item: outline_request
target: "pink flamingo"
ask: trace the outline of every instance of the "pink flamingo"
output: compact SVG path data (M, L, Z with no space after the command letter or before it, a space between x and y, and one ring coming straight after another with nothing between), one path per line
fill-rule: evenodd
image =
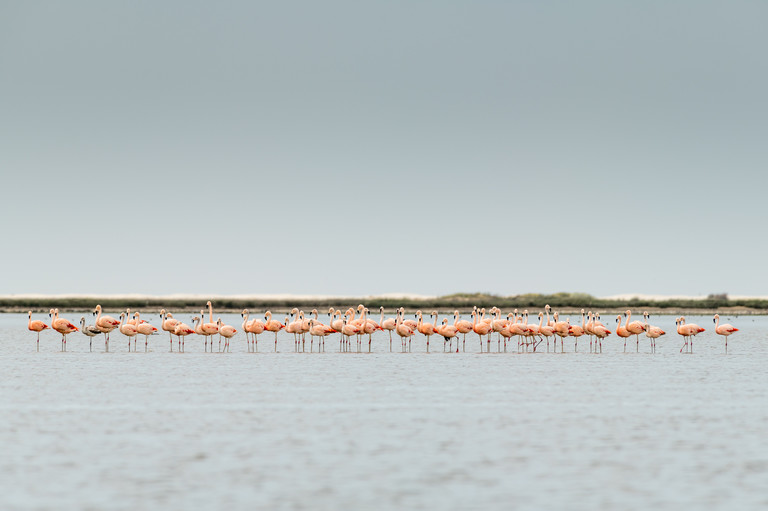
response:
M593 325L592 329L596 338L596 346L595 350L597 353L597 344L599 341L599 352L602 353L602 340L611 334L611 331L604 327L599 321L599 313L593 316Z
M483 349L482 344L483 340L482 337L489 334L491 327L490 322L482 321L478 322L478 311L473 311L472 315L473 317L473 322L472 326L475 333L479 335L480 339L480 345L481 353ZM482 309L483 316L485 313L485 309Z
M381 329L389 331L390 347L390 353L392 350L392 332L395 328L396 324L396 318L390 318L384 319L384 306L380 306L380 312L381 316L379 324Z
M444 352L445 350L445 342L451 342L449 349L449 351L452 351L452 342L453 338L457 336L458 330L455 324L458 315L456 312L454 315L454 324L448 324L448 320L447 318L442 321L442 325L437 327L437 333L444 337ZM458 352L458 339L457 342L457 348L456 352Z
M543 325L544 312L539 312L538 316L540 320L539 327L539 334L546 337L547 345L547 352L549 352L549 347L550 337L554 337L554 327L550 325Z
M632 335L625 327L621 325L622 317L621 315L617 315L616 321L617 325L616 329L616 333L620 338L624 339L624 352L626 352L626 339Z
M656 346L656 339L661 336L667 334L660 327L649 325L648 322L650 315L647 311L644 312L645 326L646 337L650 338L651 344L651 349L655 354Z
M570 325L570 318L566 319L569 325L569 335L574 337L574 351L577 352L577 346L578 338L584 335L585 331L584 330L585 319L584 318L584 309L581 310L582 320L582 326L576 325Z
M369 319L368 316L369 311L368 308L363 308L362 315L363 320L360 326L361 335L368 335L369 339L369 353L371 352L372 338L372 334L378 329L380 329L378 325L375 321Z
M258 351L258 335L262 333L266 330L265 323L258 319L249 320L249 313L248 309L244 309L241 314L244 320L242 326L243 330L246 335L246 340L249 352L254 352ZM249 333L252 337L252 340L249 340Z
M131 338L134 338L137 334L136 326L131 323L128 323L126 319L128 314L124 311L120 316L121 322L119 326L119 331L129 339L128 344L129 351L130 353L131 342Z
M102 315L102 308L100 304L97 304L93 313L96 317L94 326L104 334L105 338L105 351L109 352L109 334L120 325L120 321L110 316Z
M285 327L282 323L276 320L272 320L272 315L271 311L266 311L265 316L265 330L267 331L274 332L275 336L274 347L275 352L277 352L277 347L278 339L277 335L279 331Z
M686 346L689 346L689 352L692 353L693 347L693 338L700 333L705 331L705 329L695 324L686 324L685 317L681 316L678 320L679 324L678 329L678 333L682 333L686 341L684 345L680 350L681 354L683 350Z
M66 351L66 336L76 331L80 330L67 319L59 318L59 309L52 309L52 312L48 315L52 317L51 324L51 328L61 334L62 334L62 351Z
M238 332L232 325L223 324L221 318L217 318L217 325L219 334L225 338L225 343L224 352L230 352L230 339Z
M723 336L725 340L725 351L727 354L728 340L728 336L735 332L736 332L740 329L734 327L730 324L726 324L720 325L719 322L720 319L719 314L715 314L713 318L713 322L715 323L715 332L719 335Z
M324 352L324 338L329 335L335 332L334 329L319 322L314 319L310 319L310 327L309 331L311 338L311 353L313 350L313 343L314 337L319 337L318 344L318 350L321 351L321 348Z
M514 320L510 322L509 329L511 334L517 337L518 341L518 353L520 352L522 344L523 337L527 336L527 327L523 323L523 317L518 315L518 311L516 308L513 312Z
M137 323L136 328L137 333L145 336L145 352L149 351L148 350L148 335L154 335L158 330L158 329L145 321L141 321L140 314L138 311L134 315ZM135 337L134 340L134 352L136 351L135 342Z
M631 321L631 310L626 310L625 313L626 320L625 325L626 330L632 335L636 335L636 351L639 352L639 334L645 332L645 326L643 322L637 321Z
M560 336L561 346L561 353L564 353L563 338L570 336L570 324L566 321L559 321L559 313L555 312L553 316L554 320L553 326L555 335ZM556 350L556 339L555 341L555 352Z
M417 328L418 332L426 337L426 351L429 352L430 337L437 332L433 323L426 323L423 321L423 317L422 313L419 309L416 314L418 318L418 323ZM433 312L430 316L431 317L437 312Z
M205 337L205 351L208 352L208 341L210 337L218 332L218 326L213 322L212 317L212 303L208 300L207 305L209 309L209 323L203 323L204 313L202 309L200 312L200 318L201 318L199 327L196 327L196 333ZM212 353L213 342L210 338L210 352Z
M302 333L303 312L299 313L298 309L294 308L290 313L290 317L293 318L296 314L296 319L290 322L285 324L285 329L287 333L293 334L294 338L294 343L295 351L298 352L299 342L298 335Z
M184 323L180 322L176 324L173 332L179 340L179 352L185 351L185 338L189 335L195 333L195 330ZM182 345L182 336L184 340Z
M470 321L459 319L460 315L458 310L455 310L454 313L455 320L454 325L457 329L457 331L463 335L462 347L462 351L465 351L466 334L473 331L472 324Z
M404 313L401 307L397 315L395 332L401 337L401 347L402 351L405 351L405 338L408 338L410 344L410 339L414 333L414 329L407 325L403 320L403 315Z
M349 351L350 340L351 336L359 336L361 331L359 326L347 322L349 316L345 315L341 331L341 335L347 339L344 343L344 351Z
M32 315L32 311L27 312L29 316L28 325L28 330L30 331L37 332L37 350L39 353L39 336L40 332L46 329L49 329L50 327L40 320L31 320Z
M172 314L164 309L161 309L160 314L161 322L161 326L162 330L169 332L170 352L172 352L173 341L172 336L174 333L176 325L179 323L179 320L173 318Z

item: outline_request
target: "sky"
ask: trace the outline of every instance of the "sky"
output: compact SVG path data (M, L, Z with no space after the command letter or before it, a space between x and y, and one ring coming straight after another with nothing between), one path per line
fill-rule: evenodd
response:
M458 292L521 293L585 292L601 297L625 293L678 295L767 295L764 267L768 154L768 67L766 63L768 3L755 1L391 1L73 2L0 1L0 214L3 237L0 294L281 294L366 296L389 293L440 295Z

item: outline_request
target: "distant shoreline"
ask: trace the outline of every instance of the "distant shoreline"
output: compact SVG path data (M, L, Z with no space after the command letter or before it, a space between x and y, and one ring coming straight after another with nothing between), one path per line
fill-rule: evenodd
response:
M496 306L502 309L505 315L515 309L539 312L547 304L564 316L579 315L582 308L605 314L619 314L629 309L636 313L647 311L653 314L672 315L676 314L703 315L718 313L732 315L768 315L768 298L746 298L730 299L723 294L704 298L670 298L662 300L634 298L597 298L587 294L563 293L548 295L531 294L511 296L501 296L477 293L473 294L464 293L437 297L426 297L417 295L365 297L303 296L282 295L264 296L172 296L158 297L131 295L119 296L0 296L0 313L21 313L31 310L35 313L47 313L51 308L80 313L92 312L96 304L101 304L105 311L115 312L129 308L143 312L159 312L161 308L177 313L195 313L201 311L210 298L217 313L239 313L246 308L253 314L269 310L279 315L295 307L308 311L317 308L321 317L331 307L344 310L362 303L368 307L372 318L378 314L380 305L385 308L385 314L391 315L396 307L404 307L407 311L424 310L436 310L443 314L451 314L455 309L464 314L471 312L473 306L489 308Z

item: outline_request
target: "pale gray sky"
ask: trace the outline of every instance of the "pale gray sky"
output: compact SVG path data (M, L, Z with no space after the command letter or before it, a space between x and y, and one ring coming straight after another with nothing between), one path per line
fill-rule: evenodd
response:
M767 294L764 273L768 131L767 2L623 2L403 1L371 2L331 0L271 2L0 2L0 166L4 193L0 205L4 241L0 293L299 294L364 295L395 292L426 294L483 291L505 294L574 291L596 294Z

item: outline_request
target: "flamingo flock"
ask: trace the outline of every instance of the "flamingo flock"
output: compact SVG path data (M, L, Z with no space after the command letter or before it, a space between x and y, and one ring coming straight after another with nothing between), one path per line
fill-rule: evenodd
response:
M374 332L387 330L391 352L394 332L400 339L400 351L411 352L414 338L417 334L426 340L426 352L430 351L432 337L443 338L443 352L459 352L461 335L461 351L466 351L467 334L477 334L480 352L491 352L491 344L495 335L497 353L507 352L509 344L515 340L517 353L538 352L546 341L546 352L565 353L565 338L573 338L574 352L578 352L578 338L588 336L591 353L602 353L602 342L613 333L600 320L600 314L582 309L580 324L571 324L570 317L563 321L557 311L553 312L548 304L534 316L538 321L529 322L529 310L516 310L504 315L498 307L489 309L473 307L470 321L461 318L458 309L453 314L453 323L447 318L440 319L437 311L426 314L419 310L407 319L404 307L396 308L394 317L385 318L384 307L380 307L378 321L371 318L369 309L362 304L343 312L332 307L327 310L327 324L321 322L316 308L308 314L297 308L292 309L282 322L272 319L272 311L265 311L264 319L252 318L248 309L241 311L242 325L248 352L258 352L258 336L268 331L274 333L274 352L278 347L278 333L282 330L293 335L295 352L306 352L306 335L310 337L310 352L314 351L316 338L318 352L325 352L325 339L333 334L339 334L339 352L351 352L354 337L355 351L362 352L367 339L367 351L372 352ZM33 320L29 311L28 330L37 333L37 352L39 348L40 332L50 328L61 334L61 351L67 351L67 336L78 331L88 337L91 352L93 338L104 334L105 352L109 351L110 332L117 329L128 341L128 351L136 351L137 337L144 336L145 352L150 350L148 337L159 334L158 328L143 320L139 312L123 311L117 319L103 314L101 306L97 304L93 312L94 324L88 326L83 316L79 328L66 319L60 318L58 309L49 310L50 326L39 320ZM230 340L239 332L234 326L225 324L219 317L214 322L213 303L209 301L196 317L191 318L192 326L174 318L172 312L160 310L160 329L169 334L169 348L173 353L175 336L179 352L185 352L186 337L193 334L204 338L204 352L214 352L214 336L218 336L218 352L231 352ZM615 333L623 342L623 350L627 351L627 340L634 336L636 352L640 352L640 335L644 334L649 341L651 353L656 353L656 340L667 332L649 323L650 313L643 312L643 321L633 320L631 309L616 317ZM677 332L684 342L679 352L692 353L694 337L706 329L686 321L684 316L675 319ZM729 324L720 324L720 315L714 314L715 334L724 337L726 354L728 347L728 337L739 330Z

